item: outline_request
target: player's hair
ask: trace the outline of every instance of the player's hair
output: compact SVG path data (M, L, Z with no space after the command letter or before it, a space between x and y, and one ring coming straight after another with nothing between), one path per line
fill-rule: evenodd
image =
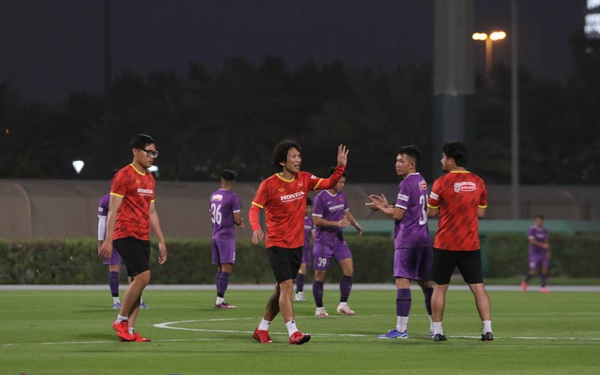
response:
M237 174L235 171L227 169L226 169L222 172L221 177L222 179L228 182L232 182L236 180L237 176Z
M139 134L135 136L134 136L132 140L129 143L129 147L132 148L141 149L145 149L149 144L153 144L155 143L152 137L148 135L144 134Z
M307 196L306 199L306 206L313 206L313 202L311 198Z
M459 167L465 167L467 160L467 149L465 145L459 141L450 141L445 143L442 147L443 152L447 158L454 158L455 164Z
M544 215L540 214L536 214L538 215L535 215L534 219L538 219L538 218L542 220L545 220Z
M397 155L405 154L414 160L415 164L415 167L419 162L421 157L421 153L419 149L416 145L405 145L407 146L402 146L397 149Z
M333 175L336 169L336 167L331 167L329 172L330 176ZM347 172L345 171L342 173L342 177L346 177L347 179Z
M276 144L273 151L272 156L272 163L277 170L281 172L281 167L282 167L280 163L285 163L287 160L287 156L289 149L294 148L301 152L301 148L299 144L295 141L287 139L285 139Z

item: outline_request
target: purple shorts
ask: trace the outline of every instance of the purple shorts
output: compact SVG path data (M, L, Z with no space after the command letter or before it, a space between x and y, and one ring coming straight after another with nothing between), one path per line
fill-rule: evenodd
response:
M334 258L338 263L342 260L353 257L348 246L345 241L339 241L334 244L330 245L325 244L315 243L313 247L314 269L319 271L328 270L331 264L331 259Z
M311 251L311 247L309 245L308 247L304 247L302 251L302 263L308 265L306 266L310 265L310 261L312 257Z
M432 248L430 247L419 247L415 248L408 248L396 249L394 255L394 278L404 278L412 280L427 281L431 280Z
M217 238L212 240L212 264L224 264L226 263L231 264L235 264L235 239L223 239Z
M121 256L117 249L115 248L113 248L113 250L111 258L109 259L104 260L103 263L105 265L119 265L121 260Z
M535 269L539 267L546 268L549 266L549 261L546 252L542 252L544 253L531 254L530 252L529 259L529 268L531 269Z

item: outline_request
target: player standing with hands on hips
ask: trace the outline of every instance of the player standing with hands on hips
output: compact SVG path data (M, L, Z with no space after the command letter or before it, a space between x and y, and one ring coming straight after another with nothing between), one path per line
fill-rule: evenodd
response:
M120 340L127 341L145 342L150 341L134 331L134 324L139 311L142 292L149 283L151 276L149 268L150 248L150 227L158 239L159 256L157 261L163 265L167 259L167 250L154 203L155 195L155 179L148 170L158 155L154 141L149 135L139 134L133 138L129 144L133 157L132 163L124 167L113 177L111 184L109 210L107 217L107 226L106 237L99 251L99 256L107 260L112 256L113 246L118 248L128 272L132 280L125 292L120 311L112 326Z
M290 344L299 345L310 341L310 335L301 333L296 326L292 304L293 282L296 277L302 258L302 251L304 243L304 219L307 193L312 190L333 188L344 172L347 161L348 150L342 145L338 146L336 171L327 180L299 170L301 166L301 148L295 141L283 140L275 146L272 158L273 166L279 171L261 182L249 212L249 221L253 231L252 242L256 244L265 239L268 259L276 279L276 287L268 301L264 315L253 336L260 343L272 343L268 330L271 322L280 311L288 331ZM259 222L259 210L264 208L267 228L266 236Z

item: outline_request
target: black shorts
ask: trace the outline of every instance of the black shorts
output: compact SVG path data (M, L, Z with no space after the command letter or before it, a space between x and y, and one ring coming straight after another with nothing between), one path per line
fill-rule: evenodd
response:
M287 280L293 280L296 278L302 259L302 253L303 247L288 249L290 248L272 247L266 248L268 259L278 284Z
M126 237L124 238L116 239L113 243L114 247L117 248L127 269L128 276L133 277L137 275L149 270L150 246L150 240L141 240L134 237Z
M469 284L474 284L483 283L481 260L481 254L480 250L472 251L459 251L445 250L433 248L432 279L436 284L443 285L449 284L452 274L457 266L465 282Z

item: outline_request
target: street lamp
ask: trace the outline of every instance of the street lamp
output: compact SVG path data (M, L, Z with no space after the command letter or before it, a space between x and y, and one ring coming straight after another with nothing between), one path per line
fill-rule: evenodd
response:
M494 31L489 34L477 32L472 34L472 39L478 41L485 41L486 45L486 79L488 83L491 81L492 61L493 55L493 43L497 41L505 39L507 35L505 31Z
M73 167L78 175L80 174L85 164L84 161L80 160L74 160L72 163Z

